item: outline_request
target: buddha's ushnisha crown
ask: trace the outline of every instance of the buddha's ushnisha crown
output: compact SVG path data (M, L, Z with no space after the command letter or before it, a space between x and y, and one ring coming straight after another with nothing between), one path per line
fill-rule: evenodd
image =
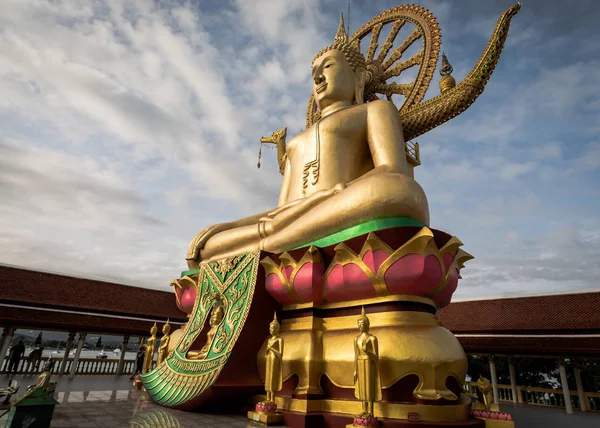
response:
M276 326L278 329L280 326L280 325L277 319L276 312L274 312L274 318L272 322L271 321L270 326Z
M328 51L336 49L342 52L354 72L359 68L366 69L366 63L365 58L357 46L349 43L349 39L344 27L343 13L340 13L340 22L333 44L324 48L317 53L313 60L313 62Z

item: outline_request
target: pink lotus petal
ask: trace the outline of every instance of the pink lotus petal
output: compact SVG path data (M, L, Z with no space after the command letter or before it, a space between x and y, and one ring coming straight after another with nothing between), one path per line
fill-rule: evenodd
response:
M302 302L318 302L322 301L321 287L324 271L323 263L315 263L309 262L302 266L294 278L294 288L298 296Z
M325 299L330 302L343 301L372 297L376 297L377 293L369 279L359 266L352 263L343 266L338 264L330 271L325 281Z
M181 308L184 312L188 313L192 312L195 304L196 296L196 292L195 287L191 286L184 290L180 298Z
M457 287L459 278L459 273L457 269L454 269L451 273L447 283L443 289L433 296L433 300L435 301L438 308L442 308L446 306L450 303L452 296Z
M381 265L389 256L386 252L382 250L377 249L373 251L370 250L366 252L363 257L363 261L369 268L375 274Z
M275 274L268 274L265 280L265 288L270 295L279 303L283 305L292 304L296 303L295 301L288 293L285 289L279 277Z
M386 285L390 292L394 294L411 294L421 296L425 296L438 286L442 279L442 273L440 264L436 257L432 255L425 257L418 254L408 254L395 262L387 270L384 277Z

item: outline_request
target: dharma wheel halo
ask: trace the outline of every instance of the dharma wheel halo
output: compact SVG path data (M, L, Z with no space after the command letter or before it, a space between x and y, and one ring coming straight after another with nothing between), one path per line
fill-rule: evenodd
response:
M423 99L433 76L437 64L441 42L441 33L435 17L425 8L414 5L401 5L387 10L374 17L353 34L348 43L360 51L362 41L370 36L370 42L366 52L367 80L364 92L364 98L366 102L379 99L379 94L391 100L392 95L402 95L406 98L399 110L400 114L419 104ZM318 119L319 113L314 98L311 94L308 105L306 117L306 127L308 128ZM389 81L400 76L402 72L415 66L419 67L416 78L413 82L403 84ZM392 50L395 40L399 33L407 24L415 27L399 46ZM420 40L423 48L409 58L403 58L403 54L415 43ZM381 33L384 28L390 28L388 35L378 51Z

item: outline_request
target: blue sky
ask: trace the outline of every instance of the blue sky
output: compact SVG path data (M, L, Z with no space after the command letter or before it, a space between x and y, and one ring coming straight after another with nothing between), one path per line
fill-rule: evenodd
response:
M191 238L206 226L275 207L280 183L273 150L263 150L263 168L256 170L258 138L286 125L292 135L303 129L306 104L311 91L310 62L317 51L331 42L337 28L339 12L347 9L347 0L190 2L2 0L0 20L0 262L147 287L169 289L168 284L185 266L185 251ZM423 163L414 174L428 194L433 227L457 235L476 258L466 265L456 298L556 292L600 288L600 59L600 6L594 1L568 2L529 0L513 20L504 53L483 95L462 115L419 138ZM477 61L501 13L513 4L508 1L414 1L428 8L439 20L445 49L459 82ZM351 31L397 2L353 0L350 23ZM438 75L431 83L428 98L437 95Z

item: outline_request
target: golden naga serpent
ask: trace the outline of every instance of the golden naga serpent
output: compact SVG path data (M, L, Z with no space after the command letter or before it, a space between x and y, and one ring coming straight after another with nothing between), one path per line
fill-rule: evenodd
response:
M483 91L500 57L508 32L511 19L520 9L522 3L518 3L502 14L497 24L485 50L473 69L457 86L444 89L443 94L421 103L429 86L437 65L441 43L441 33L435 17L425 8L414 5L404 5L391 8L376 16L354 33L349 42L359 49L362 40L370 35L370 42L366 52L367 76L364 97L366 102L376 100L381 95L391 100L392 95L403 95L406 99L399 109L405 140L408 141L417 137L455 117L467 109ZM416 66L420 67L415 80L410 83L387 82L400 76L403 71ZM318 118L318 111L313 95L308 102L305 127L309 128ZM415 27L404 41L397 47L391 51L398 33L407 23ZM407 59L402 58L407 49L418 40L422 40L422 49ZM379 46L379 37L385 25L391 25L390 31L377 56L375 54Z

